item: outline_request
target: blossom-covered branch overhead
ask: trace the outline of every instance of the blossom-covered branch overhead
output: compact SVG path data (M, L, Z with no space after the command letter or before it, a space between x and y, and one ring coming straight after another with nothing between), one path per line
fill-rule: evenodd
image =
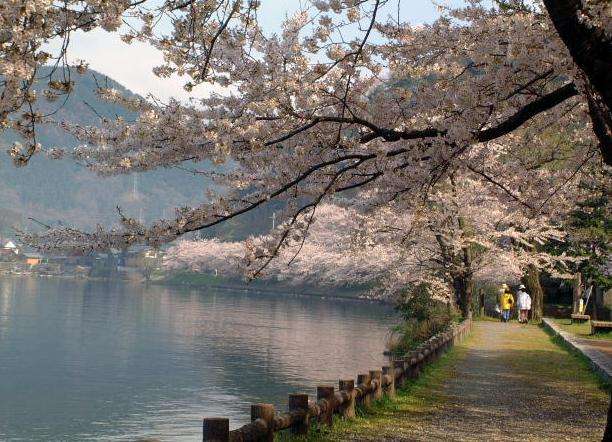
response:
M125 216L120 229L83 232L60 227L26 238L44 248L80 247L86 250L128 246L137 243L158 244L223 222L277 198L286 200L287 218L312 210L331 195L341 194L354 199L355 208L364 212L391 202L408 206L427 195L440 182L454 173L469 170L536 217L570 177L602 159L609 163L609 107L598 76L584 59L578 59L559 26L559 17L567 13L547 2L510 0L493 4L473 0L458 8L443 8L439 20L417 27L397 20L410 5L382 0L315 0L302 2L299 10L283 21L280 32L274 35L262 27L258 16L263 0L73 1L9 0L0 6L0 124L24 137L9 152L17 164L24 165L36 152L45 151L55 158L68 155L101 175L129 173L204 161L226 164L209 173L220 189L199 206L178 209L175 217L145 226ZM37 98L32 87L39 66L52 62L57 68L48 80L47 99L71 93L73 70L60 69L70 51L70 35L76 30L87 31L98 28L120 33L125 42L142 41L162 51L165 62L153 70L160 78L176 74L188 78L184 86L188 92L207 84L224 91L187 103L122 97L117 91L99 88L101 98L126 105L138 114L137 120L102 119L98 126L83 126L70 121L58 121L37 111ZM609 15L595 2L585 2L583 23L590 31L584 36L608 44ZM41 146L35 137L38 125L59 125L82 143L72 152L62 146ZM548 182L549 192L531 193L520 184L533 177ZM551 157L564 159L552 173L539 171L537 163ZM57 38L64 42L59 54L46 54L43 44ZM563 132L564 144L551 152L550 139Z

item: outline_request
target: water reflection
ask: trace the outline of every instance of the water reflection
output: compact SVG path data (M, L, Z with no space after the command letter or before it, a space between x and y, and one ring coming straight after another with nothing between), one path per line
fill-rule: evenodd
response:
M248 404L255 402L272 402L284 408L288 392L312 388L321 382L333 382L382 365L384 361L381 352L391 318L389 311L380 305L309 298L213 290L171 289L153 286L23 278L0 280L0 440L131 440L141 436L158 437L164 440L193 440L200 437L200 420L203 415L222 415L231 417L233 426L244 423L248 416Z

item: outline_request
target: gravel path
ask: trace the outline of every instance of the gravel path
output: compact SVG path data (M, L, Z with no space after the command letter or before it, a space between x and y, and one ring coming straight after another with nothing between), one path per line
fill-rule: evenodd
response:
M537 326L493 322L476 322L472 336L459 347L459 355L450 367L439 368L446 371L441 380L411 394L422 397L406 399L398 398L398 407L370 417L372 422L342 434L339 440L366 440L370 441L397 440L439 441L444 440L467 441L570 440L601 441L605 424L609 394L602 390L584 363L552 342L549 336Z

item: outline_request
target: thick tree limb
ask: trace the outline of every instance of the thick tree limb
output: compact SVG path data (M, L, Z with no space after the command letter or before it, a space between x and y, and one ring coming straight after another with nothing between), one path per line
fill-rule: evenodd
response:
M598 27L587 19L589 12L581 0L544 0L544 3L557 32L567 48L573 60L585 75L588 85L585 92L588 100L594 131L600 142L600 149L606 164L612 165L612 39L606 34L606 30Z
M515 130L534 117L541 113L553 108L559 104L572 97L578 95L578 91L574 83L569 83L551 92L542 96L526 105L502 122L495 126L480 131L474 134L474 137L477 142L485 142L494 140L507 134ZM448 132L432 128L428 128L423 130L401 131L397 131L389 129L379 128L361 138L361 142L366 143L377 138L382 138L386 141L394 141L414 139L431 138L439 136L443 136Z
M496 126L482 130L474 135L476 140L480 142L492 141L515 130L535 116L554 107L579 93L576 87L573 83L569 83L552 92L541 97L529 103L504 121Z
M278 138L264 143L268 146L287 140L298 134L325 122L333 122L359 125L371 130L360 138L360 143L365 144L380 137L387 142L393 142L403 140L414 140L439 137L445 135L448 131L434 128L428 128L420 130L397 131L389 128L380 127L364 119L355 117L350 118L330 116L316 116L309 122L285 134ZM578 95L578 91L574 83L569 83L543 96L526 105L515 113L499 124L490 128L481 130L474 135L475 141L480 142L492 141L515 130L535 116L552 108L572 97Z

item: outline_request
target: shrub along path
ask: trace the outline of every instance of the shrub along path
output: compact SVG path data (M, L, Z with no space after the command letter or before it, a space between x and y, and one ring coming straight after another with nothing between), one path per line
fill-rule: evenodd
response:
M476 322L471 337L465 341L427 370L421 378L398 393L396 400L380 403L364 416L349 422L338 422L332 431L317 437L322 440L360 440L364 441L419 440L428 441L451 440L507 441L526 440L601 440L606 421L609 394L582 359L557 345L550 336L537 326L494 322Z

